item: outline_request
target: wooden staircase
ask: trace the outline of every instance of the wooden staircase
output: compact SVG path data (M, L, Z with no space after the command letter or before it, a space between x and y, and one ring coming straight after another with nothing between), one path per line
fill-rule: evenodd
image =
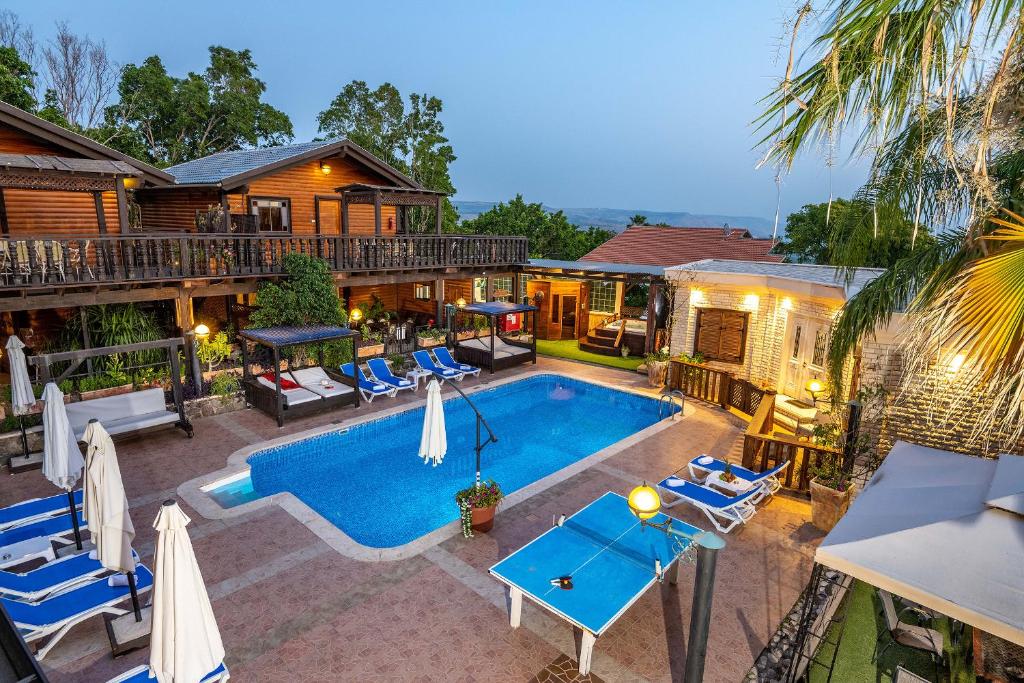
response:
M602 328L596 328L590 332L587 336L580 339L579 344L580 349L586 351L597 354L609 356L620 356L621 335L619 331Z

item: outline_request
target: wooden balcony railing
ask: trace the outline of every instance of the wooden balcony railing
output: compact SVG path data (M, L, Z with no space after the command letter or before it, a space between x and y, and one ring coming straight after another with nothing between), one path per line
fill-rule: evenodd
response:
M680 390L687 396L718 405L724 408L733 408L748 415L753 415L767 391L747 380L735 378L729 373L706 366L673 358L670 364L669 382L670 388Z
M283 256L293 253L311 254L325 259L334 272L387 271L481 266L488 267L510 266L528 261L527 238L460 235L426 235L382 237L217 235L211 234L183 234L179 235L103 235L67 238L0 239L0 290L82 284L127 283L144 281L236 277L281 274Z

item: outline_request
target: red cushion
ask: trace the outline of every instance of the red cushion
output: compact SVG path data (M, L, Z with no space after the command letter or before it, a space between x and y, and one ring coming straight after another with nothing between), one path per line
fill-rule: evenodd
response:
M301 388L299 384L291 380L282 377L280 382L281 390L289 390ZM275 383L275 374L272 372L267 372L260 376L272 383Z

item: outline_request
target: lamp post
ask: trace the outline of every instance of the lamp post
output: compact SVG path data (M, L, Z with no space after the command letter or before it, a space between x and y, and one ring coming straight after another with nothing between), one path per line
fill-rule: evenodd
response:
M826 390L824 385L819 379L811 379L806 384L805 388L812 397L812 403L816 406L819 396Z
M200 323L193 329L186 332L185 336L189 342L188 347L190 351L190 364L193 384L197 397L202 395L202 373L198 353L198 345L200 341L205 341L209 336L210 330L207 325Z
M715 534L707 531L696 534L672 528L672 519L668 517L662 522L657 523L649 521L657 515L661 507L661 501L656 490L645 483L631 490L627 500L631 512L639 519L642 526L652 528L667 534L687 539L698 547L695 584L691 612L691 619L683 681L702 681L706 657L717 556L717 552L725 546L724 540Z

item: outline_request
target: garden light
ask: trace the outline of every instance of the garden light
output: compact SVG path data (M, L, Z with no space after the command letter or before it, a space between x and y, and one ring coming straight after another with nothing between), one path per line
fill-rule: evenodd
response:
M350 313L350 321L358 323L362 318L362 314L361 310L357 308L358 309L353 309Z
M818 396L824 392L825 388L822 382L816 379L813 379L807 382L805 389L812 395L812 400L816 402L818 400Z
M461 309L465 307L467 303L465 299L461 297L459 297L455 302L457 307Z
M645 483L631 490L627 500L631 512L641 520L647 520L652 518L659 512L661 505L660 498L655 489Z
M205 340L210 334L210 328L206 324L200 323L194 328L194 332L197 338L201 340Z

